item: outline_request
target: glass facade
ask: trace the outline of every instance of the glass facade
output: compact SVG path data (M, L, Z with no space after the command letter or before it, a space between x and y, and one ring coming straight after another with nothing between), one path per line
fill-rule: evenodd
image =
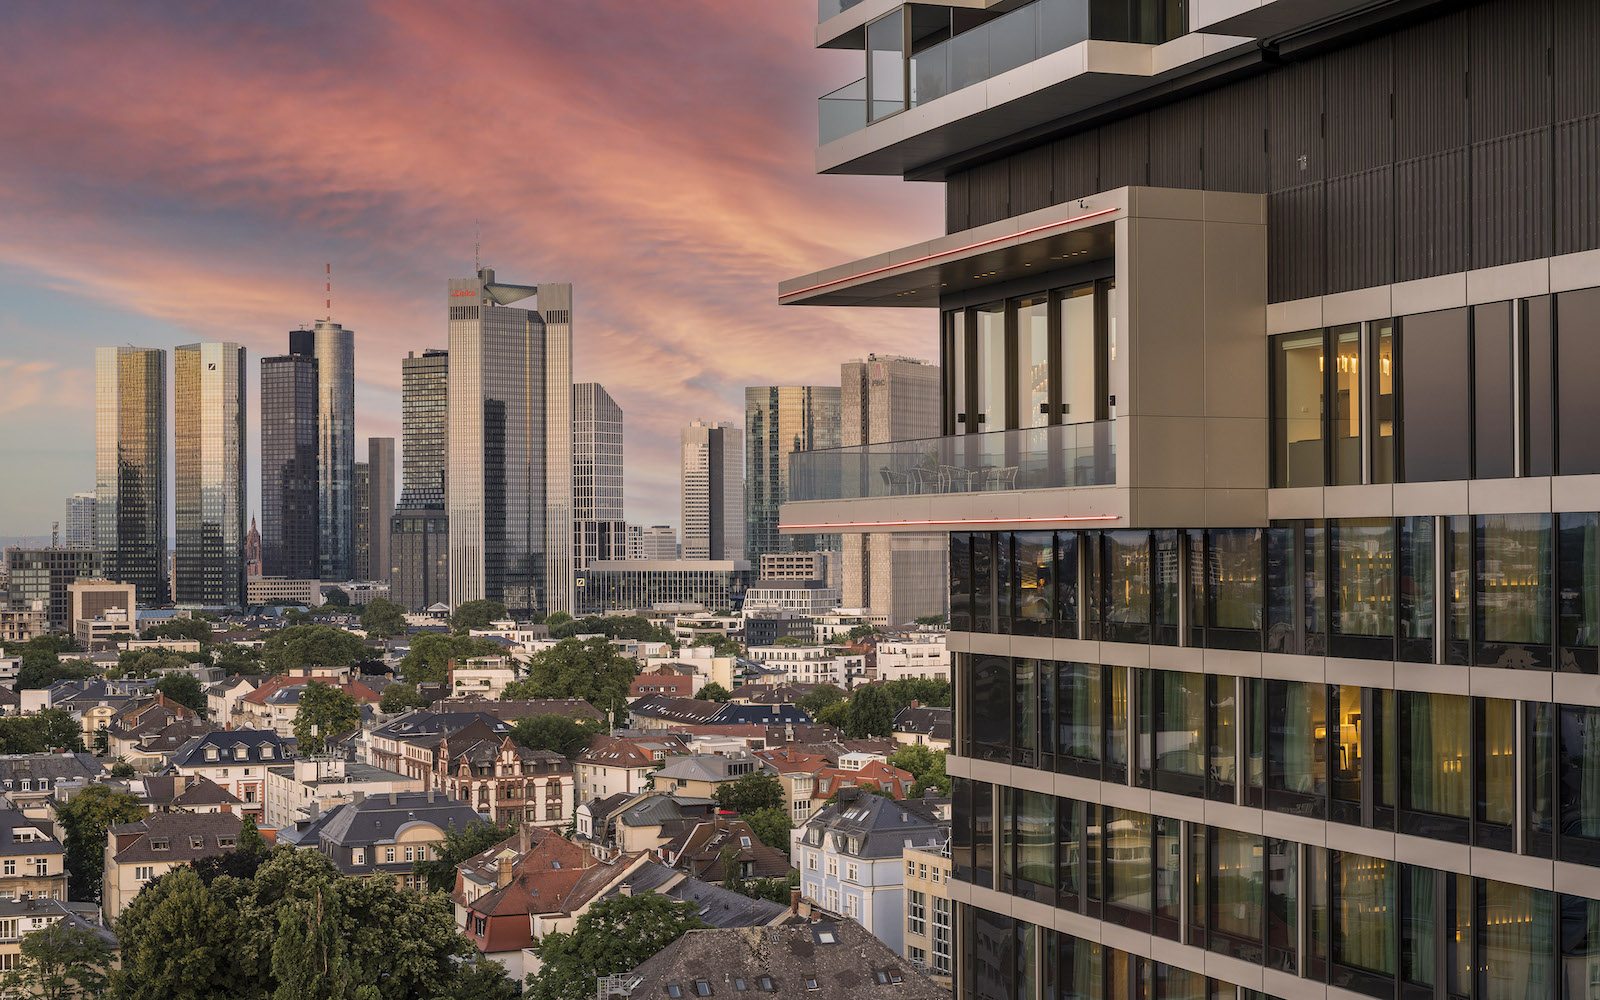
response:
M175 378L175 510L176 516L174 597L178 603L243 608L246 603L245 351L238 344L209 342L182 346L174 350Z
M354 578L355 524L354 470L355 458L354 365L354 332L334 322L318 321L311 332L311 351L317 363L318 391L318 499L320 580L345 581ZM296 340L291 333L292 354Z
M167 395L166 350L130 347L96 348L95 387L96 493L96 545L102 557L104 573L113 581L134 584L140 605L159 606L171 600L168 575Z
M261 447L261 515L262 575L294 579L318 579L320 570L318 551L318 389L317 362L313 356L293 354L262 358L260 391Z
M757 568L762 554L792 551L797 539L778 535L778 511L788 496L789 456L796 452L837 448L842 444L841 408L842 398L840 386L753 386L745 389L744 559Z

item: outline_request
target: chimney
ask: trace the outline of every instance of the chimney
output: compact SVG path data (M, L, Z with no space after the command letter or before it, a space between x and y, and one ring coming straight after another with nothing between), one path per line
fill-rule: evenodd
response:
M393 806L397 805L397 793L391 788L388 794L389 805Z
M503 857L498 859L497 863L496 882L497 888L502 888L510 883L512 876L513 859Z
M434 789L430 787L427 791L427 802L432 805L434 801Z
M525 855L531 850L531 841L529 829L526 825L519 825L519 833L518 846L520 855Z
M619 895L623 897L632 897L633 893L631 883L627 882L624 882L619 886L618 891Z
M800 888L794 886L791 890L790 914L798 914L801 904L802 894Z

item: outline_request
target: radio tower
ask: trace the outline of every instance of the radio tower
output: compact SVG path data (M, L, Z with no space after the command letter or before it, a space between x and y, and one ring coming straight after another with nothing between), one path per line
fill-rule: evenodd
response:
M331 261L325 265L326 270L325 273L325 308L327 312L326 320L331 321Z

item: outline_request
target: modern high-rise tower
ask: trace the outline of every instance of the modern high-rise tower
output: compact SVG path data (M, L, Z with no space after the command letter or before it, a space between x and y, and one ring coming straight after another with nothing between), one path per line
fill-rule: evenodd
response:
M174 594L178 603L244 607L246 602L245 555L246 527L245 410L245 351L238 343L207 342L180 346L174 350L175 496L176 521Z
M746 560L753 566L759 565L761 555L789 550L792 541L778 536L779 508L787 499L789 478L789 456L797 452L839 447L841 391L838 386L754 386L745 389L745 464L744 503Z
M909 623L918 617L945 614L948 596L946 536L938 533L880 532L842 535L841 543L841 602L844 607L869 608L893 625ZM914 358L873 355L841 365L842 447L939 437L940 429L940 368Z
M318 422L319 418L318 367L311 345L300 345L308 352L262 358L260 391L261 509L260 523L262 575L301 579L318 579L321 569L319 554Z
M355 461L354 358L353 332L332 321L318 321L309 335L318 368L318 393L319 579L346 582L354 575L354 465ZM295 336L303 345L307 330L291 334L291 351L297 354Z
M167 530L167 443L166 350L130 347L96 348L96 536L105 575L113 581L134 584L140 604L159 605L169 602Z
M68 496L65 500L62 544L67 548L84 549L94 549L96 545L96 494L92 491L85 491Z
M680 430L682 538L682 558L688 560L742 559L744 554L743 477L743 433L733 422L711 423L695 420Z
M371 514L370 471L368 462L358 461L353 466L353 490L354 530L353 577L358 580L369 580L369 564L371 533Z
M573 608L571 379L572 291L570 284L512 285L496 282L493 269L484 268L473 278L448 280L449 350L448 484L450 605L483 598L503 603L512 613L569 611Z
M612 561L627 558L626 523L624 519L624 438L622 409L600 384L591 382L574 384L572 388L574 568L580 571L596 560Z
M365 530L365 544L367 551L366 574L361 578L373 581L389 581L391 572L390 528L395 506L395 439L386 437L369 437L367 444L369 478Z
M445 498L448 413L448 351L429 348L420 357L411 351L402 361L402 492L390 524L391 599L409 610L419 610L448 601L448 537Z

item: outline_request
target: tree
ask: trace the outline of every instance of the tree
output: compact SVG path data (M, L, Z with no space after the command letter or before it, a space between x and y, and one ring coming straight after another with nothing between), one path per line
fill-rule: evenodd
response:
M846 705L845 730L850 738L858 739L876 736L887 737L891 735L897 708L889 694L879 685L862 685L855 689Z
M843 701L830 704L818 711L814 717L814 721L818 724L842 730L847 729L848 703Z
M574 621L574 617L570 614L564 611L555 611L546 616L543 623L552 631L557 628L565 625Z
M18 674L13 687L17 691L44 689L60 680L69 679L79 679L96 676L100 673L92 664L82 660L61 661L57 654L38 649L28 649L21 654Z
M283 673L309 665L344 666L366 658L371 651L361 639L341 629L322 625L296 625L275 631L266 640L263 646L262 661L269 673Z
M400 673L408 683L441 683L447 680L449 664L452 659L459 661L478 656L488 656L504 654L504 648L490 640L481 637L453 636L440 633L422 633L412 638L410 650L400 663Z
M39 1000L92 1000L102 994L113 959L111 947L97 930L85 925L62 920L26 934L22 939L15 965L0 978L0 987L9 995L25 996Z
M896 712L914 702L926 707L951 707L952 687L950 681L924 678L901 678L887 683L882 686L894 704Z
M602 712L615 715L614 722L619 725L625 713L630 686L637 673L637 662L623 655L603 637L588 640L566 639L531 656L525 678L509 685L502 696L504 700L532 698L536 699L573 698L585 700Z
M359 727L361 719L359 708L351 695L340 689L312 680L305 685L300 694L293 730L299 742L300 752L304 755L320 753L324 748L326 739Z
M889 764L912 773L916 782L910 790L911 797L920 797L929 792L948 797L951 791L951 781L946 772L946 752L921 745L908 745L900 749L890 757Z
M786 803L782 784L776 777L763 771L756 771L745 775L734 781L719 784L716 790L716 797L720 808L733 811L745 817L761 809L785 807Z
M119 758L112 765L110 769L111 776L117 778L129 778L135 776L136 771L132 764L123 759Z
M458 606L449 619L450 627L458 633L463 634L474 628L482 629L488 628L493 621L504 620L509 616L505 605L496 601L481 599L464 602Z
M406 634L405 609L398 604L380 597L375 597L363 609L360 619L362 628L370 639L383 639Z
M341 588L333 586L324 596L324 605L336 608L347 608L352 604L349 595Z
M244 674L262 674L265 670L259 651L252 647L246 647L229 643L214 647L214 664L222 670L225 675Z
M701 700L712 701L720 703L727 703L731 698L731 693L726 688L716 681L712 681L703 686L697 696Z
M81 726L65 709L54 708L32 715L0 718L0 753L15 754L40 753L55 749L83 751Z
M69 875L69 899L99 901L108 831L111 826L136 821L147 814L138 797L101 785L89 785L56 808L56 817L66 836L66 865Z
M798 700L798 707L813 719L817 719L822 710L829 706L845 701L845 693L839 688L830 684L823 684L818 686Z
M851 788L858 788L861 794L870 794L886 798L893 799L894 795L888 790L879 787L875 784L869 783L859 786L843 786ZM836 791L823 801L823 805L829 805L837 803L839 799L839 791Z
M795 636L780 636L774 642L774 646L802 646L811 645L807 641Z
M548 750L570 757L579 749L587 745L595 735L603 732L605 728L602 723L587 720L580 722L559 714L523 717L514 724L511 734L512 739L520 745L537 750Z
M881 630L875 625L865 623L854 627L847 632L845 637L849 640L856 641L867 638L878 633Z
M430 703L426 697L422 695L415 684L401 682L387 685L380 696L379 708L385 715L412 709L425 707Z
M195 711L201 718L205 717L207 710L207 698L204 690L198 679L191 674L170 674L161 678L154 687L169 699Z
M915 624L926 626L944 626L947 622L947 617L943 614L933 614L929 615L920 616L914 619Z
M570 933L548 933L532 947L542 962L541 970L529 978L525 1000L584 1000L593 995L597 977L632 970L687 931L707 926L696 917L697 903L677 901L665 896L652 894L618 898L596 903L580 917Z
M452 828L446 832L445 842L437 848L437 857L433 860L417 862L414 868L415 876L432 892L448 893L454 889L457 866L480 853L511 838L516 832L514 824L500 826L485 822L476 822L460 830Z
M213 632L211 624L203 618L197 617L173 618L151 625L142 631L141 638L145 640L172 639L197 640L203 645L210 643Z
M265 855L269 849L252 816L247 813L242 818L241 829L236 842L236 852L251 855Z
M783 806L769 806L741 815L755 835L764 845L788 853L790 846L790 833L793 827L792 820L788 809ZM783 901L787 902L787 896Z
M115 680L117 676L142 678L158 676L167 671L184 669L190 663L184 657L172 651L162 648L149 648L125 651L119 657L116 667L107 671L107 676Z

